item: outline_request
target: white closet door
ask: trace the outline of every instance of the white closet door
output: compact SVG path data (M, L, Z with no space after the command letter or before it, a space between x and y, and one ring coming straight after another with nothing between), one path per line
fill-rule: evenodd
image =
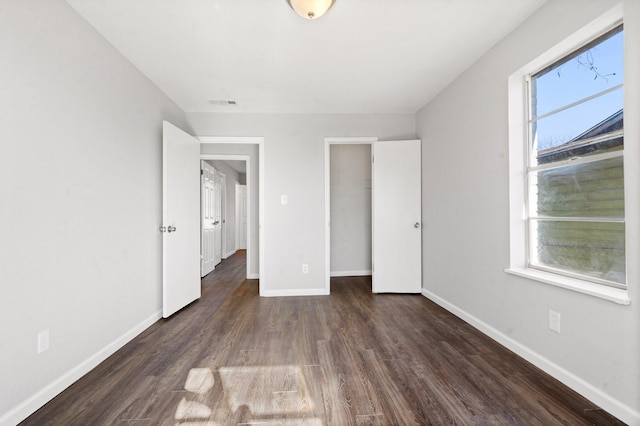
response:
M406 141L379 141L374 143L372 151L373 158L372 171L373 179L372 198L373 232L372 236L373 264L373 281L372 288L374 293L421 293L421 143L419 139Z

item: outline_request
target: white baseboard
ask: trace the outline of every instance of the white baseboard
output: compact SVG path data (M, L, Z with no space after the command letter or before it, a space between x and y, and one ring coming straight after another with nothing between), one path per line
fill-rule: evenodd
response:
M60 393L94 368L157 321L162 317L162 311L158 311L138 324L87 359L76 366L8 412L0 417L0 425L4 426L15 425L22 421L32 414Z
M372 271L370 270L360 270L356 271L331 271L330 273L330 277L340 277L359 276L368 276L372 275Z
M232 250L230 251L222 257L224 258L222 259L226 259L230 257L236 253L238 251L236 250Z
M310 296L325 295L329 294L326 288L321 288L319 289L302 289L280 290L272 290L266 291L260 294L263 297L279 297L302 296Z
M260 277L260 275L256 273L252 273L247 276L247 279L259 279Z
M423 288L422 295L463 320L499 343L536 366L603 409L630 425L640 425L640 412L619 401L572 373L499 331L463 310Z

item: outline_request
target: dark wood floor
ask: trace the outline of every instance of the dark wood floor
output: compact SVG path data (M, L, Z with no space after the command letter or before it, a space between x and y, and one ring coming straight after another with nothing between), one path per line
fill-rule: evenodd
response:
M160 425L205 426L246 424L275 425L396 425L425 424L496 425L501 424L546 425L621 424L616 419L422 296L408 295L372 295L369 277L333 279L331 296L283 298L259 298L257 281L244 280L244 252L227 259L203 281L203 298L167 320L159 321L29 418L24 425Z

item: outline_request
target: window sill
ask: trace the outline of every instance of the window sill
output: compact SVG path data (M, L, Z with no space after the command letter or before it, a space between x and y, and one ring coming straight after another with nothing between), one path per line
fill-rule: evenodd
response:
M578 279L561 276L548 272L525 268L507 268L504 272L514 275L534 280L555 286L578 292L596 297L623 305L630 305L630 300L627 290L615 288L588 282Z

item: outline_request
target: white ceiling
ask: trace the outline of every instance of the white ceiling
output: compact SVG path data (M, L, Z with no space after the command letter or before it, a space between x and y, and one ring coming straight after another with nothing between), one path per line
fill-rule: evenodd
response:
M66 0L80 14L185 111L343 113L414 113L423 106L496 43L547 0L338 0L329 12L317 20L311 21L300 18L284 0ZM211 105L210 100L235 100L239 104L234 106Z

